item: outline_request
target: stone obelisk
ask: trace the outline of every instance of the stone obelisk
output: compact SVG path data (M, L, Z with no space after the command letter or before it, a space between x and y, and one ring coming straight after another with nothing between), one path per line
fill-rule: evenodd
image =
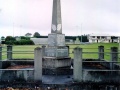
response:
M43 67L46 68L54 68L67 67L71 65L71 59L69 58L68 47L66 47L65 42L65 34L62 34L62 27L61 12L61 5L60 0L53 0L53 6L52 17L51 32L52 33L48 34L48 44L46 48L45 49L45 54L43 62Z
M65 36L66 35L62 34L62 27L61 12L61 5L60 0L53 0L53 4L52 19L51 32L52 33L48 35L48 45L51 46L65 46Z
M57 33L62 34L62 27L61 14L61 5L60 0L53 0L53 6L52 19L52 27L51 25L52 29L51 27L51 33Z

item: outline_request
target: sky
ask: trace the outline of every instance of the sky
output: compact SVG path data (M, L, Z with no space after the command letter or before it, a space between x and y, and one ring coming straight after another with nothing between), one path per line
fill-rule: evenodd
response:
M62 32L67 36L69 35L74 36L84 34L93 34L91 33L98 34L104 34L115 35L120 36L120 0L61 0L61 6L62 26ZM22 36L26 34L26 33L30 33L34 34L35 32L39 32L41 36L42 35L47 35L51 32L52 12L52 8L53 0L0 0L0 36Z

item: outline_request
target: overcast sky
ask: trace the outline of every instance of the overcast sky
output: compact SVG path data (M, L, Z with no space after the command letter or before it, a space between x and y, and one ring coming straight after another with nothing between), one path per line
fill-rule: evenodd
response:
M104 34L119 35L120 37L120 0L61 0L62 23L62 30L65 35L81 35L81 33L84 34L93 34L91 33L97 34L101 33ZM53 0L0 0L0 36L5 36L12 35L10 36L24 35L29 32L30 33L38 32L42 35L48 35L51 31L52 9Z

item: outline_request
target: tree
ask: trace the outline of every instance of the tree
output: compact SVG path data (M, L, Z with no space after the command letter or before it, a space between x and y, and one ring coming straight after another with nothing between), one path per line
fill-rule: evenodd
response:
M7 36L5 39L5 41L15 41L15 38L11 36Z
M13 45L16 40L15 38L11 36L7 36L5 39L5 43L11 45Z
M27 37L31 37L32 34L30 33L26 33L25 36Z
M37 32L35 32L33 36L34 37L39 38L40 36L41 35Z

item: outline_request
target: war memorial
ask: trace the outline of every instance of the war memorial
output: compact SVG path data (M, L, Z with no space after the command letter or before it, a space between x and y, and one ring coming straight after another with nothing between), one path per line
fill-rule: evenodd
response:
M9 87L17 87L21 88L24 87L29 88L33 88L30 90L38 90L37 88L43 88L39 90L120 90L120 66L118 62L118 48L116 47L111 47L111 51L110 56L111 60L108 61L104 60L104 46L99 46L98 48L98 52L95 52L99 55L98 59L89 59L91 58L86 59L82 58L82 54L84 53L82 48L78 47L74 48L74 59L69 58L69 47L65 45L65 34L62 34L62 24L61 11L61 7L60 0L53 0L53 8L52 17L51 32L48 36L48 45L40 47L36 47L34 50L34 59L29 60L21 59L16 59L12 58L12 54L13 54L12 50L12 46L7 46L7 60L1 60L0 63L0 88ZM0 60L2 56L2 47L0 47Z

